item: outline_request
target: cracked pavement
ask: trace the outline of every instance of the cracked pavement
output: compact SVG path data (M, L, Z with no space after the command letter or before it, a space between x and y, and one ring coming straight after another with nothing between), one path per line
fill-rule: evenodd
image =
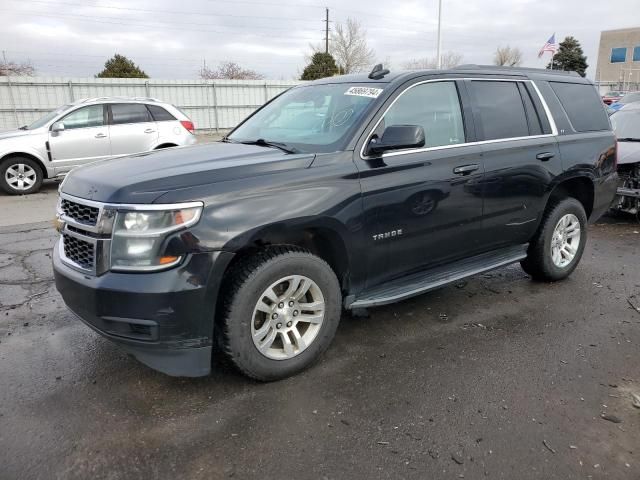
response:
M591 228L589 242L580 266L567 281L554 284L533 283L518 266L507 267L398 304L371 310L368 318L344 315L333 345L317 365L300 375L277 383L261 384L240 377L217 355L212 376L199 379L174 379L148 369L79 322L65 308L53 285L50 254L56 235L48 222L0 229L0 479L216 479L220 478L313 479L434 479L481 478L504 479L638 479L640 470L640 410L632 405L633 394L640 394L640 226L633 219L605 221Z

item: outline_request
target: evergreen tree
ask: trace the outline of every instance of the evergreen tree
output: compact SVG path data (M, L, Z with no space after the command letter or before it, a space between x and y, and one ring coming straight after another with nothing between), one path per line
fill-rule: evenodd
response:
M147 74L136 65L133 61L122 55L115 54L114 57L106 61L104 70L96 75L97 78L149 78Z
M553 65L553 70L575 71L579 73L583 78L586 74L586 70L588 67L587 60L579 41L572 36L568 36L559 45L559 49L552 61L547 65L547 69L551 69Z
M314 80L336 75L340 73L340 71L336 63L334 58L331 54L320 52L315 52L311 58L311 63L306 66L301 77L301 80Z

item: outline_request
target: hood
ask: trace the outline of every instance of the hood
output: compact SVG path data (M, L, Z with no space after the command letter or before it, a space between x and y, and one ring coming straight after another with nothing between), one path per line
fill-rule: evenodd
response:
M242 178L273 173L278 171L309 167L314 158L314 154L287 154L274 148L230 143L211 143L189 147L173 148L97 162L77 168L68 174L62 185L62 192L82 198L114 203L152 203L161 196L170 191Z
M15 129L17 130L0 131L0 140L6 139L23 136L30 135L35 132L33 131L35 130L21 130Z
M618 157L617 161L618 165L636 163L640 162L640 142L618 142L618 151L617 153Z

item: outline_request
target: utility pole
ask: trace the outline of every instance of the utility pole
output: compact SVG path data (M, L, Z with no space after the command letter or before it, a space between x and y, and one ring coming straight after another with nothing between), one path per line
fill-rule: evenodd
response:
M441 42L442 42L441 31L442 4L442 0L439 0L438 7L438 18L437 41L437 69L441 69L442 67Z
M326 23L325 28L325 53L329 54L329 8L326 8L326 19L323 21Z

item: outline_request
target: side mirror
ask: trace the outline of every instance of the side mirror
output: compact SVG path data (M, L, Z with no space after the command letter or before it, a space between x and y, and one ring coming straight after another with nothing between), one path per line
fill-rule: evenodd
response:
M381 138L374 137L370 141L368 147L368 153L380 154L386 151L395 150L424 147L426 140L424 130L422 126L414 125L393 125L385 128Z
M65 130L65 127L63 122L59 121L52 124L51 131L54 132L60 132Z

